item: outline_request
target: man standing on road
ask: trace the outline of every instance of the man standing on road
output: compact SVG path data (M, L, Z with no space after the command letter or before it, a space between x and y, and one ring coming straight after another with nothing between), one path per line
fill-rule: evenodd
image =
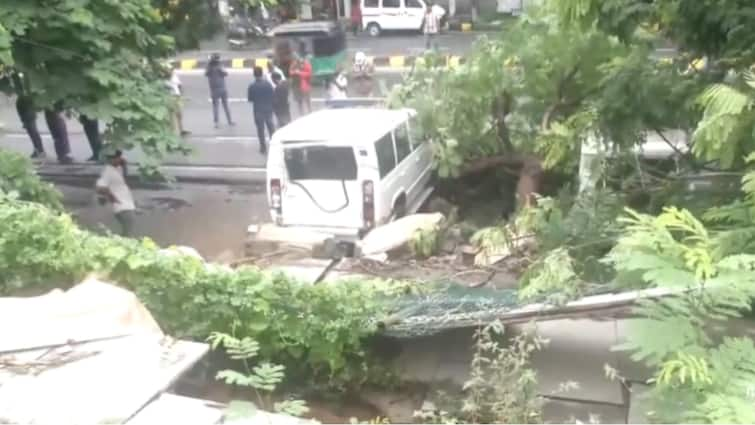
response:
M90 146L93 155L87 161L98 161L102 145L99 128L99 123L97 119L89 117L80 113L78 118L82 126Z
M311 86L312 68L310 63L303 55L299 55L292 64L289 74L293 82L292 89L294 93L294 97L297 103L300 115L304 115L311 112Z
M23 126L31 140L34 149L31 157L32 159L43 158L45 157L45 152L41 136L36 125L37 113L34 107L32 98L24 94L19 94L16 100L16 109Z
M265 127L267 127L268 135L271 137L275 130L273 119L274 90L272 86L263 76L263 71L261 67L254 67L254 74L255 80L248 88L248 101L253 104L254 119L257 130L260 151L263 155L267 153L267 147L265 135Z
M111 202L115 216L121 227L121 236L128 237L132 235L133 224L135 213L135 206L132 194L126 183L126 165L125 161L122 157L121 151L117 151L107 157L108 161L96 183L96 192L105 198L101 201Z
M170 78L166 80L166 85L175 100L175 104L173 106L175 109L173 118L175 130L182 136L189 134L189 132L184 129L182 118L182 86L180 79L171 65L166 65L166 73L169 73ZM216 122L217 124L217 117Z
M62 106L61 102L57 102L55 105L49 108L45 109L44 113L45 119L54 142L54 146L59 163L64 164L69 164L73 162L73 160L70 156L70 145L68 137L67 128L65 121L62 115Z
M437 37L440 25L440 20L438 14L434 12L433 7L430 3L428 3L426 9L424 17L423 29L425 40L425 49L428 50L432 49L437 50Z
M360 5L360 1L358 0L353 2L351 6L351 22L353 34L356 37L360 31L362 26L362 15Z
M221 64L219 54L216 53L212 54L204 75L208 78L213 109L213 116L215 128L219 128L218 105L221 101L224 109L228 124L232 126L234 125L230 112L228 104L228 98L225 79L228 74Z
M289 85L288 81L284 80L282 74L275 72L272 77L274 84L274 102L273 106L277 121L277 127L279 128L288 124L291 120L289 101Z
M265 73L265 77L273 86L273 87L277 86L272 76L276 73L280 75L282 80L285 81L285 77L281 69L277 66L276 66L272 55L267 56L267 62L266 66L268 71Z

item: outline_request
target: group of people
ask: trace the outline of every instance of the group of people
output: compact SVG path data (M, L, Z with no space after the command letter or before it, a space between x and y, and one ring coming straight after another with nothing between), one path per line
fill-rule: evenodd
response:
M254 121L257 131L260 153L267 154L267 142L276 129L288 124L292 118L289 100L291 96L298 107L299 116L312 112L311 97L313 72L311 65L304 54L298 54L293 59L286 75L275 63L272 57L267 58L266 70L258 66L253 69L254 80L247 88L247 101L252 104ZM228 93L225 80L228 74L224 68L219 54L213 54L204 73L208 80L213 109L214 127L219 128L219 106L223 107L228 125L234 125L228 105ZM373 69L363 52L357 52L354 64L354 75L357 82L357 91L362 96L367 97L373 88L371 82ZM343 99L347 97L346 92L348 81L344 72L339 68L335 75L326 80L327 95L329 99Z
M46 154L41 135L37 126L37 115L39 111L27 89L20 74L13 74L10 78L11 85L17 95L15 106L21 123L32 143L33 150L31 156L34 160L45 158ZM60 101L53 105L43 109L43 115L54 143L54 148L58 161L62 164L68 164L74 161L70 155L70 145L67 126L63 115L72 113L64 111L64 105ZM91 148L92 154L88 161L97 161L102 147L102 143L98 120L90 117L83 113L77 113L77 117L83 128Z

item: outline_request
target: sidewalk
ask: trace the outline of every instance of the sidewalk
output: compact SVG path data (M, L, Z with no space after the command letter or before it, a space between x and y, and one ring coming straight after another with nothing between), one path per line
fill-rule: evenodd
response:
M166 157L161 169L166 175L179 181L233 184L247 184L264 180L265 176L265 157L259 153L255 137L187 137L187 144L193 151L189 156L171 155ZM38 171L41 176L52 179L67 178L94 179L101 172L101 164L84 161L92 154L83 134L70 132L71 154L75 162L69 165L58 164L54 155L53 141L48 134L43 134L43 141L49 157L45 160L36 162ZM31 149L29 138L22 134L0 134L0 147L26 155L30 155ZM139 148L124 154L134 169L146 156Z

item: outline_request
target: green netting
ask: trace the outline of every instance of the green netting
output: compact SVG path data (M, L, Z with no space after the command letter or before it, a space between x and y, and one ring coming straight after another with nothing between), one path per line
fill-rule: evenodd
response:
M548 304L549 300L545 298L523 302L519 300L516 289L471 288L461 283L434 284L431 290L423 293L406 295L396 300L391 300L392 307L389 316L380 323L382 335L400 338L407 338L432 335L451 329L480 326L490 323L509 311L540 302ZM589 285L583 296L590 296L617 292L611 285Z
M428 293L407 295L392 303L393 307L389 316L381 325L383 335L398 337L415 337L435 334L445 330L463 327L470 327L491 322L502 314L521 306L517 298L517 291L513 289L498 289L478 288L474 289L467 286L456 284L446 284L441 287Z

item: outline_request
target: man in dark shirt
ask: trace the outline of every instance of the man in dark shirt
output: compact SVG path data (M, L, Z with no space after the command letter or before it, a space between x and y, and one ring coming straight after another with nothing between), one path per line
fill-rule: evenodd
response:
M248 88L248 101L253 104L253 110L255 123L258 135L260 151L263 155L267 153L267 145L265 135L265 126L267 127L268 135L271 137L275 130L273 119L274 90L272 86L263 76L263 71L261 67L254 67L254 74L255 80Z
M282 75L278 72L274 72L272 78L275 86L274 91L274 103L273 101L274 110L277 121L277 125L279 128L286 125L291 121L289 101L289 90L288 81L282 79Z

